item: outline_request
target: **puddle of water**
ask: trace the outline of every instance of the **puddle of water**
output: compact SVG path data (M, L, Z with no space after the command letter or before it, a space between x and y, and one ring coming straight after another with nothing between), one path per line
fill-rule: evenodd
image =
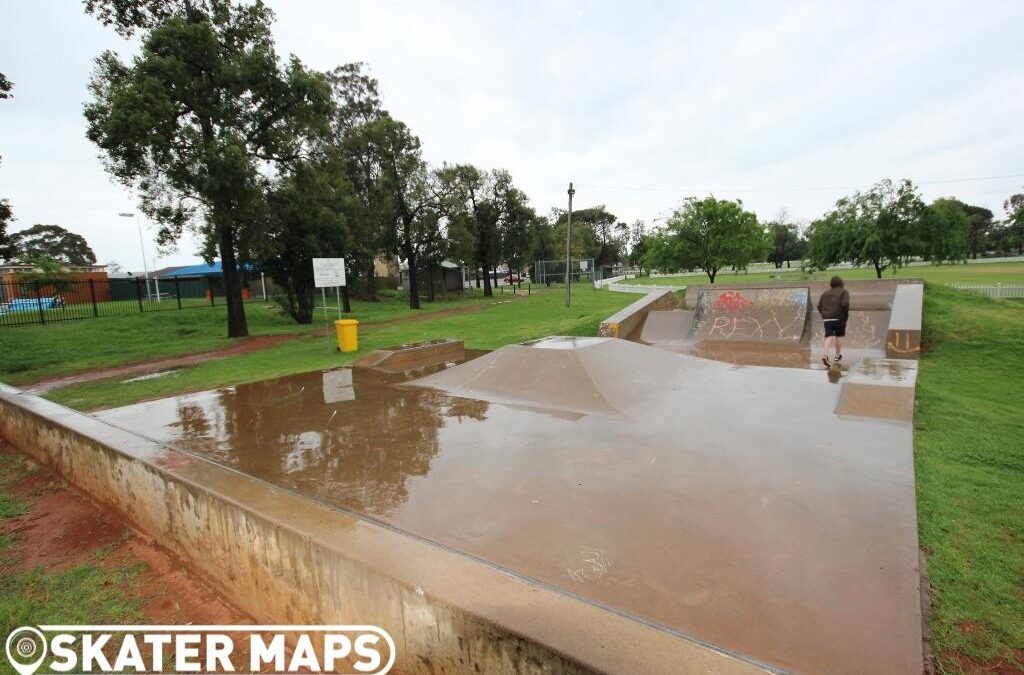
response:
M303 374L103 411L97 417L322 501L348 509L640 617L788 668L818 672L897 672L920 643L916 567L918 562L910 428L871 420L842 420L832 413L839 393L820 373L800 369L740 368L618 340L558 338L500 350L448 372L438 365L413 375L349 369ZM489 378L486 392L471 396L408 385L408 378L431 372L454 376L456 389ZM592 412L562 406L597 396Z
M120 383L124 384L157 379L178 373L180 369L176 368L170 370L154 372L121 381Z

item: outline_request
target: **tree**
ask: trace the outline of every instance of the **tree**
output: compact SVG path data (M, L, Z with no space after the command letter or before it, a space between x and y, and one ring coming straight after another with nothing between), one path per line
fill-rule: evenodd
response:
M786 209L781 209L774 220L769 222L766 227L771 246L771 250L768 256L768 261L774 264L777 269L782 267L786 263L796 258L800 239L799 230L796 223L792 222Z
M668 218L663 229L648 240L649 249L645 258L647 266L672 271L680 269L698 268L704 270L712 285L719 270L726 266L732 266L738 269L745 267L753 260L760 259L766 247L765 235L754 213L744 210L742 201L720 200L710 196L704 199L689 198Z
M908 179L896 184L886 178L864 193L858 192L837 201L833 210L811 224L808 233L807 265L811 268L824 269L843 260L857 265L872 264L879 279L886 268L901 266L920 250L921 219L925 206L912 183Z
M29 228L11 235L10 240L16 256L20 261L28 263L44 263L48 261L65 265L92 265L96 263L96 256L83 237L56 225L36 224Z
M597 266L609 266L621 260L625 245L624 231L626 226L617 222L617 217L608 211L603 204L593 207L574 210L572 216L572 237L571 248L573 257L582 258L593 258ZM559 245L556 256L561 259L565 259L565 233L568 217L567 211L558 209L555 213L555 238Z
M994 224L994 217L992 211L984 207L969 205L961 203L961 207L967 215L969 222L969 232L968 237L970 254L973 259L977 259L979 250L986 245Z
M1017 252L1018 255L1024 255L1024 193L1016 193L1008 198L1003 204L1007 217L1007 225L1013 233L1016 240Z
M14 251L10 244L9 238L6 231L8 223L14 220L12 208L8 199L0 199L0 261L9 259L14 256ZM0 73L0 99L7 99L12 97L11 92L13 85L6 77L3 73Z
M421 258L431 259L442 246L443 233L440 224L441 217L437 178L423 159L420 141L405 124L385 114L374 121L356 127L352 132L352 146L360 149L357 153L367 165L362 172L370 179L371 203L375 204L380 218L390 232L386 236L407 264L409 276L409 301L411 309L419 309L419 275Z
M646 226L643 220L636 220L631 227L629 233L629 246L628 261L630 265L639 268L642 275L643 261L647 251L647 233Z
M940 263L946 261L963 261L970 250L970 240L971 220L964 203L952 198L937 199L923 210L920 226L920 252L923 257L931 262Z
M248 243L257 241L268 179L280 169L280 163L300 158L309 149L308 136L322 133L331 109L329 84L323 75L309 71L293 56L283 68L275 51L271 32L272 12L259 1L238 6L227 0L87 0L85 9L125 37L142 30L141 53L126 64L111 50L98 57L90 85L92 99L85 107L89 138L105 153L107 171L141 194L141 209L160 226L158 241L165 245L178 239L186 226L202 235L207 253L216 249L222 261L227 302L229 338L248 335L238 262Z
M505 170L483 171L469 164L444 165L437 173L441 191L444 196L444 212L450 224L453 239L464 241L462 247L470 246L476 264L484 274L484 296L493 296L490 274L496 267L501 255L501 232L515 219L528 217L526 195L513 185L511 175Z
M312 262L313 257L343 257L351 238L346 216L354 193L343 169L325 158L322 162L301 162L275 184L267 199L268 224L260 258L261 266L285 291L283 306L297 323L312 323L315 295Z

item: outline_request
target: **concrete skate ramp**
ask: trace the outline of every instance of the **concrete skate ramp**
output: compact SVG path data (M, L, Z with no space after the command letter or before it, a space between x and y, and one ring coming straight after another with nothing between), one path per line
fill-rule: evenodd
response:
M654 344L670 346L680 346L685 344L694 313L692 310L670 310L668 311L652 311L648 313L643 324L640 336L640 341L649 344Z
M797 344L805 339L809 313L809 289L805 288L774 288L719 290L702 290L697 297L695 313L687 339L692 342L745 342L765 344Z
M468 581L459 586L491 604L477 611L500 627L507 625L509 610L534 608L547 591L646 630L629 653L606 645L600 615L586 629L574 610L561 616L566 631L548 631L541 643L579 636L588 663L602 663L604 672L642 673L633 660L657 652L655 638L669 636L737 663L771 672L920 674L923 666L911 424L835 413L842 389L819 372L795 368L741 367L617 339L560 338L509 347L399 387L381 383L376 370L354 369L348 397L324 393L338 384L318 372L99 412L98 417L159 441L399 531L522 583L520 596L493 593L490 586ZM407 566L425 601L435 597L436 585L416 559L397 552L381 574L397 563ZM723 672L720 662L700 667L673 659L661 663L660 672ZM454 644L455 624L438 623L438 633ZM494 648L485 641L472 643L474 651ZM350 621L363 618L354 605Z

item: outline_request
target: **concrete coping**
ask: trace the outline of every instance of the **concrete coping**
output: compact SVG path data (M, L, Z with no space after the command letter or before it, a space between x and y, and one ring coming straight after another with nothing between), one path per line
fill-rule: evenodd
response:
M663 673L669 663L676 672L713 672L728 675L779 672L772 667L628 615L360 515L322 503L187 452L176 449L0 383L0 435L37 460L54 465L70 481L99 502L124 514L136 528L185 560L240 608L264 623L362 623L382 626L397 643L395 670L403 673L470 672Z
M671 309L675 304L672 288L648 292L642 297L602 322L599 329L599 335L603 337L627 337L642 323L648 311L660 309Z

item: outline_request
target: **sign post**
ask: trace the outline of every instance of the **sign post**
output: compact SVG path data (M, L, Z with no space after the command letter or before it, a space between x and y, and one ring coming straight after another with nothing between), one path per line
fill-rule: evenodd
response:
M326 299L326 289L332 287L337 288L339 319L340 317L340 287L346 285L345 262L344 258L313 258L314 287L321 288L324 311L325 325L327 329L327 337L330 342L330 325L327 312Z

